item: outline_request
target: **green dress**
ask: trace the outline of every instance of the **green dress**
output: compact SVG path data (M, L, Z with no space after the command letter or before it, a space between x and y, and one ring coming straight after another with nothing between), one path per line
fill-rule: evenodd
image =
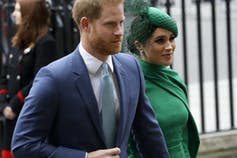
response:
M144 74L146 85L146 93L149 98L155 112L156 116L164 135L170 156L172 158L195 158L197 154L200 141L199 140L199 135L193 118L188 108L187 96L187 92L186 87L183 81L179 76L178 73L168 67L151 64L144 61L140 61L141 66ZM131 136L128 147L128 152L129 158L140 158L139 152L137 150L135 143Z

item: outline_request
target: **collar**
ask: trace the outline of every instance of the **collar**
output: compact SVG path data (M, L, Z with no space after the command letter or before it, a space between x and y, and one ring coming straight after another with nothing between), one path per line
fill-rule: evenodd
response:
M88 52L85 50L81 43L79 43L79 48L78 48L81 55L89 72L89 73L94 74L97 72L103 63L104 62L100 60L93 56ZM105 62L109 65L109 67L111 70L112 73L114 70L113 66L112 57L110 54Z

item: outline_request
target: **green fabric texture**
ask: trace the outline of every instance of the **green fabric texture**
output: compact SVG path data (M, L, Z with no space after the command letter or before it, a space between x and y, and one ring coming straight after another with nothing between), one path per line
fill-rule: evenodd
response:
M195 158L197 155L199 144L199 135L193 118L188 108L187 93L186 87L184 81L179 77L178 73L168 67L151 64L141 60L140 63L143 70L144 75L146 84L146 92L151 102L151 104L155 112L157 119L164 134L166 142L171 158ZM134 142L132 138L130 138L128 149L129 158L140 158L139 153Z
M143 7L140 6L140 11L136 11L139 13L134 13L135 17L131 25L130 29L129 34L127 37L127 45L129 50L134 53L139 54L138 50L135 48L134 43L137 40L142 43L145 44L145 42L149 39L156 28L162 28L167 30L173 33L176 38L178 34L178 29L175 20L164 11L160 9L153 7L149 7L145 5Z

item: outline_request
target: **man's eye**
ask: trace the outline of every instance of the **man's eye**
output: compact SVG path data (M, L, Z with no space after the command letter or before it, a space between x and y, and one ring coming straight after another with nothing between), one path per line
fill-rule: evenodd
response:
M114 23L107 23L106 26L111 27L115 27L117 25Z

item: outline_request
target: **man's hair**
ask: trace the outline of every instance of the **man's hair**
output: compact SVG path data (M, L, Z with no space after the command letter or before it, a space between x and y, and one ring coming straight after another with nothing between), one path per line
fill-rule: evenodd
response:
M50 23L50 12L47 6L47 4L45 0L17 0L18 3L19 1L20 6L21 18L21 22L19 26L18 27L17 31L12 40L12 45L13 47L24 48L28 47L30 43L35 42L37 42L41 37L45 35L48 31L47 29Z
M72 11L72 16L74 20L78 26L80 25L80 21L82 17L86 17L91 20L93 20L97 19L101 16L102 8L103 4L110 3L124 3L124 0L75 0Z

